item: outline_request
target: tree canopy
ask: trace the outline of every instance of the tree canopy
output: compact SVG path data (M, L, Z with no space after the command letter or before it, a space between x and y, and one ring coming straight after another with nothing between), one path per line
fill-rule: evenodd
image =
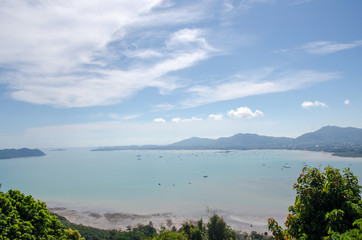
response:
M269 219L269 228L273 233L276 239L306 239L310 240L331 239L350 239L348 238L339 238L341 235L350 236L352 234L361 238L350 238L353 239L362 239L362 204L360 193L361 188L358 184L358 179L349 169L345 169L341 175L340 170L331 167L326 167L324 173L315 168L304 168L297 181L294 185L297 194L294 205L289 207L289 212L285 224L286 228L284 231L274 219Z
M48 210L45 203L40 201L35 201L31 195L27 196L17 190L10 190L6 193L0 192L0 231L1 239L7 240L14 239L38 239L42 240L63 239L82 240L82 239L78 231L74 231L71 229L66 230L64 226L59 221L57 217L52 215Z

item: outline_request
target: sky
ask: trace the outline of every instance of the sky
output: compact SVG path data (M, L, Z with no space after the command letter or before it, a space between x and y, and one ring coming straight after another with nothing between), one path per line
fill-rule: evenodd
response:
M0 149L25 147L36 148L87 147L156 144L168 144L192 137L218 138L231 136L238 133L256 133L261 135L295 137L307 132L311 132L327 125L362 128L362 1L358 0L169 0L76 0L2 0L0 6Z

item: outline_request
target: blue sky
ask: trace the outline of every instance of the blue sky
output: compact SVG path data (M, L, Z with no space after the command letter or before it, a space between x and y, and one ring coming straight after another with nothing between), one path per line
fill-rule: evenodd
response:
M238 133L257 133L263 135L295 137L327 125L349 126L362 128L362 13L362 1L320 0L215 0L193 1L156 0L118 1L114 0L92 1L3 0L0 9L0 148L21 147L61 147L106 146L140 144L167 144L194 136L214 138L232 135Z

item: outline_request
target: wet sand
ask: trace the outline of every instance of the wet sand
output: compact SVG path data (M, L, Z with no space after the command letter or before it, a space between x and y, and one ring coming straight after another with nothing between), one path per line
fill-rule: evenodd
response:
M179 214L171 213L134 214L114 211L95 209L91 210L87 209L76 209L69 207L49 206L49 210L59 215L64 217L70 222L101 229L107 229L126 230L128 226L133 228L142 225L146 225L152 222L154 227L157 229L162 225L169 228L175 227L179 229L184 222L189 221L196 223L201 217L205 223L208 222L209 218L212 213L206 211L203 213L196 214L193 216L183 216ZM233 213L218 211L214 211L224 219L227 224L237 231L250 233L252 230L261 233L268 232L267 225L267 221L268 217L258 216L237 215Z

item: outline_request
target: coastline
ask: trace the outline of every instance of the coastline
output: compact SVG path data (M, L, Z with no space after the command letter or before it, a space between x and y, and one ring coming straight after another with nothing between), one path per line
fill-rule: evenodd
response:
M225 220L234 230L249 232L254 231L262 233L267 231L267 219L272 216L281 224L286 221L287 210L294 200L293 184L304 166L323 168L330 165L341 169L349 167L361 177L362 162L360 158L345 158L335 157L326 152L314 152L298 150L217 151L186 150L180 151L137 151L94 153L84 149L50 153L46 156L30 161L24 160L8 161L10 165L4 165L0 172L3 177L3 189L9 188L7 183L12 182L11 186L46 202L51 210L73 223L87 225L95 228L125 230L128 226L147 225L151 220L157 229L161 225L179 227L185 220L197 221L201 218L207 223L210 215L215 212ZM11 170L18 168L18 174L11 174ZM206 211L208 206L212 211Z
M253 231L260 233L269 232L267 225L268 216L262 216L240 215L232 212L220 211L211 211L207 210L191 215L185 215L168 212L161 213L139 214L118 211L115 209L82 209L74 207L48 204L48 209L52 212L65 218L70 222L100 229L124 231L129 227L135 228L140 225L146 225L151 222L156 229L160 229L160 225L170 229L174 226L178 229L182 226L183 223L190 221L195 223L202 218L204 222L208 222L210 217L214 212L221 216L231 228L237 231L250 233ZM282 217L280 217L275 220L280 221Z

